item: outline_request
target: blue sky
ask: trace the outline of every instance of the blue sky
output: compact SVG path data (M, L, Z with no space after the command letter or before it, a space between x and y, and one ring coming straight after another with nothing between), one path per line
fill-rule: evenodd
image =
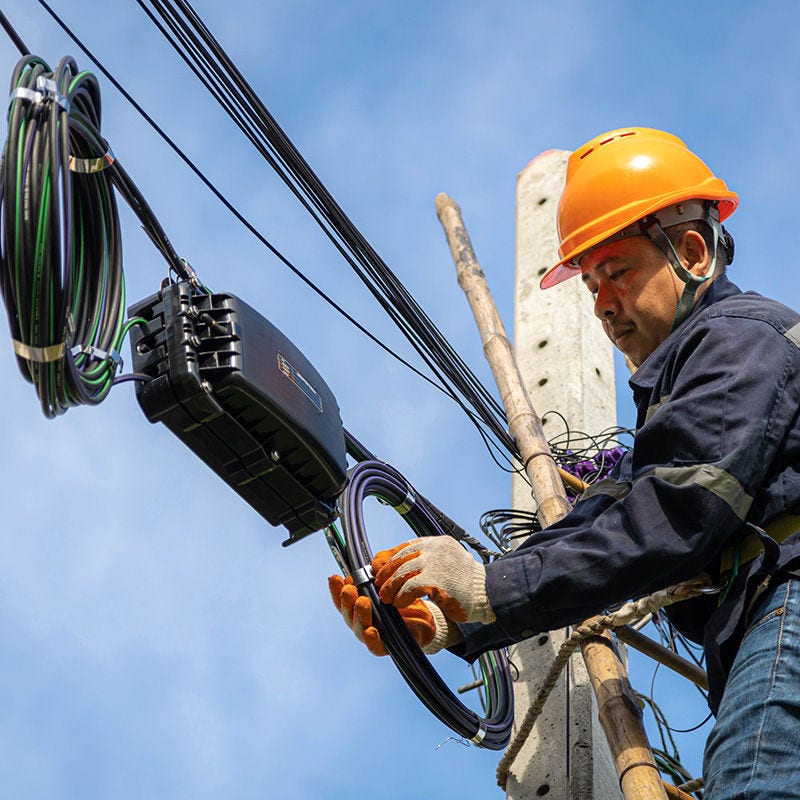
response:
M0 783L9 797L340 798L356 792L382 798L500 797L493 780L497 754L464 747L417 703L388 660L373 659L358 647L329 605L325 578L335 567L320 534L284 550L282 531L271 528L162 427L147 424L128 384L117 387L99 408L76 408L52 423L42 417L32 389L17 373L10 346L0 347L0 373L3 377L0 596ZM331 192L473 368L490 385L469 310L458 288L432 201L443 190L458 201L503 316L512 319L515 177L536 154L551 148L572 149L600 131L631 124L660 127L679 134L742 198L729 226L737 241L732 277L741 284L800 306L798 277L791 267L800 135L796 106L798 5L791 2L730 2L724 8L694 3L580 2L274 2L197 0L196 7ZM305 353L335 392L347 427L465 527L475 528L481 512L510 502L507 482L460 411L338 317L237 224L101 77L105 137L151 204L175 245L213 289L237 293L261 311ZM135 2L59 1L55 9L147 110L284 254L387 344L417 363L409 347L292 197L181 65ZM30 49L54 64L64 53L92 66L35 2L6 0L3 9ZM123 211L125 266L131 303L155 291L166 269L129 212ZM688 727L706 715L692 691L659 676L655 688L676 727ZM678 739L687 765L698 768L703 735ZM447 654L440 667L454 685L470 680L467 668ZM18 53L0 36L0 75L9 80ZM380 537L398 542L406 532L387 523ZM620 420L631 420L624 386L619 397ZM649 669L635 666L643 691L649 688Z

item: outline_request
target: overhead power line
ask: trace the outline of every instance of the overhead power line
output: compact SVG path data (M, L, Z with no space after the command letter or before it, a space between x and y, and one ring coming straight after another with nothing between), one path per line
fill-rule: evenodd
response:
M502 450L516 457L516 446L506 429L505 414L500 404L472 372L397 277L351 221L272 116L257 94L188 2L137 1L197 77L298 199L420 355L446 391L464 410L477 426L491 435Z

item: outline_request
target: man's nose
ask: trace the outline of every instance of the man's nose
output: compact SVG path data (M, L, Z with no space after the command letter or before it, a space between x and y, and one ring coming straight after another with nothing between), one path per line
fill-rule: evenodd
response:
M605 285L600 285L597 290L594 305L594 313L600 320L613 318L618 312L618 305L616 295L612 288Z

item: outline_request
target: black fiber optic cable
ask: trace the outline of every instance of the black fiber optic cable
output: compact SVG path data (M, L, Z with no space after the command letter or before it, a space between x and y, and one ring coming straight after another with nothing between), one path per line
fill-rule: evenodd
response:
M396 508L402 508L403 518L417 536L446 535L429 503L415 491L398 472L384 462L369 460L357 464L350 472L347 489L340 499L344 542L329 536L329 542L351 575L357 576L360 589L372 602L374 620L381 633L382 641L404 679L423 704L439 719L452 730L480 747L495 750L503 749L509 740L513 716L513 689L509 664L505 651L493 651L481 657L480 664L484 679L485 711L482 717L464 705L443 681L414 640L396 608L381 602L367 571L373 557L365 531L362 509L366 497L376 497Z
M289 187L411 343L454 400L461 405L475 424L488 430L503 451L517 457L516 446L506 429L505 415L500 405L471 372L406 289L377 254L338 205L277 123L189 3L184 0L169 2L136 0L212 95Z
M2 27L19 51L21 56L26 56L31 53L17 32L13 27L1 9L0 11L0 26Z

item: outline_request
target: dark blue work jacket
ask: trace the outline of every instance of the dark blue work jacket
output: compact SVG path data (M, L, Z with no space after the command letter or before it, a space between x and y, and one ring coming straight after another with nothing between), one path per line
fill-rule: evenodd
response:
M490 625L462 625L465 643L454 650L469 660L486 650L581 621L625 601L706 573L718 576L721 551L756 526L763 528L782 512L800 513L800 316L780 303L751 292L743 293L723 275L710 284L687 320L648 357L629 381L638 413L634 448L621 460L611 477L590 488L568 516L487 567L487 593L498 620ZM764 553L742 568L723 605L715 595L678 603L669 612L674 625L691 639L704 642L712 711L718 707L725 680L745 627L751 598L766 574L782 574L800 567L800 534L793 535L780 546L768 539Z

